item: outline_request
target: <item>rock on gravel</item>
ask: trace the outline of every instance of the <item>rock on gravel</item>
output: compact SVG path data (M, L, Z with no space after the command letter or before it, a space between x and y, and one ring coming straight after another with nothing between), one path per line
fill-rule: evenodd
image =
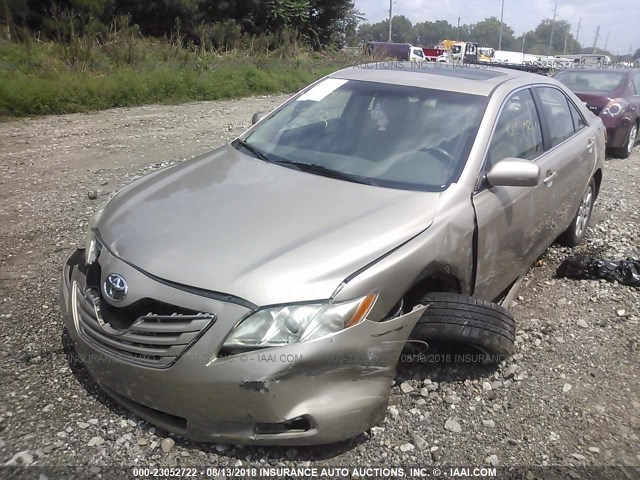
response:
M444 429L445 427L445 429L455 433L460 433L462 430L460 423L455 419L451 417L445 422Z
M95 436L90 439L87 445L91 447L92 446L98 446L104 444L105 442L104 438L99 436Z
M413 392L414 390L413 386L407 381L405 382L403 382L400 386L401 391L406 394L407 393Z
M491 428L495 428L495 421L491 419L486 419L488 420L482 420L483 425L486 427Z
M3 465L8 466L18 466L22 465L26 466L30 465L34 462L34 458L30 451L26 450L17 453L9 460Z
M497 455L493 454L488 456L484 459L484 463L489 465L496 466L499 464Z
M175 445L175 441L171 438L164 438L161 442L160 447L161 445L161 449L164 453L168 453L173 449Z
M413 445L414 444L416 449L420 451L424 450L428 448L428 443L423 437L419 435L414 433L412 436Z

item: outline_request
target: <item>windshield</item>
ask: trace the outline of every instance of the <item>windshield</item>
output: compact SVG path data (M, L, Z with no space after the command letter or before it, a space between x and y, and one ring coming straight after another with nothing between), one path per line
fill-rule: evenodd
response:
M573 91L584 93L610 93L620 88L623 84L627 75L621 72L601 71L586 72L577 70L579 71L564 71L557 74L555 78L563 83Z
M249 152L257 150L263 159L309 172L372 185L413 190L442 191L457 179L465 163L487 103L487 97L460 93L378 83L337 79L326 79L286 105L262 123L242 142L235 145Z

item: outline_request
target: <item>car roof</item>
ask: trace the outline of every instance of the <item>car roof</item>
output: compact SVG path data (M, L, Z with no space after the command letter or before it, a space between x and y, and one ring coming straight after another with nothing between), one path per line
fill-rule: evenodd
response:
M329 77L351 80L355 80L420 87L486 96L490 95L497 87L507 82L513 84L514 88L535 83L558 83L546 76L510 69L478 64L453 65L433 62L411 62L390 61L386 62L378 62L356 65L333 73Z

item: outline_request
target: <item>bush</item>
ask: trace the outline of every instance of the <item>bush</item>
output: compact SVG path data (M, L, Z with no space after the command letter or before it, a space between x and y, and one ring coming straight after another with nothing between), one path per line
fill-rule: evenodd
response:
M184 46L181 39L162 40L145 38L121 20L117 27L112 26L108 35L74 37L66 44L50 42L0 43L0 114L15 116L68 113L151 103L172 103L193 100L211 100L283 92L291 92L336 69L358 61L351 56L313 54L296 43L294 34L285 32L277 41L268 36L259 38L238 37L234 40L245 47L221 52L214 48ZM232 27L228 26L225 34L236 35ZM280 47L272 51L267 47L276 42ZM218 31L202 31L212 35Z

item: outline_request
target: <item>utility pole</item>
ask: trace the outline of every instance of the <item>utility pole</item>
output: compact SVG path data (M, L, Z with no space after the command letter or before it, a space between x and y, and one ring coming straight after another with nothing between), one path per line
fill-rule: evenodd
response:
M556 3L553 12L553 18L551 24L551 28L549 44L549 48L548 55L551 55L552 43L553 34L557 9L557 1Z
M391 43L392 39L392 8L393 0L388 0L390 1L389 8L389 23L388 38L388 42Z
M503 22L504 0L502 0L501 5L500 27L499 32L499 39L498 50L501 50L502 37L503 23Z
M6 27L6 36L7 40L11 41L11 17L7 0L4 0L3 4L4 8L4 12Z
M566 54L567 44L569 34L569 30L567 30L567 32L565 36L564 46L563 51L563 55L565 55Z
M603 51L606 52L607 50L607 48L609 37L610 32L607 32L607 34L604 47Z
M598 25L596 31L594 40L592 53L595 54L596 52L596 47L599 34L600 26L601 25Z
M458 17L457 20L457 30L456 41L459 41L460 31L460 17Z
M577 46L579 34L580 33L581 21L581 17L580 17L577 29L576 35L574 41L575 39L576 46Z

